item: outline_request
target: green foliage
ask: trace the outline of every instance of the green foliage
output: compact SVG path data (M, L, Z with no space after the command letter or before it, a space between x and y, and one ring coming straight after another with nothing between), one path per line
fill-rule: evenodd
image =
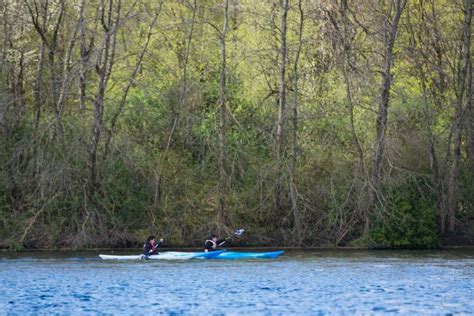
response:
M458 197L460 201L458 208L458 213L457 215L461 222L468 222L474 220L474 174L473 170L474 166L470 165L470 162L467 162L460 171L459 181L458 186L459 190Z
M298 45L299 13L296 5L290 6L287 35L286 100L283 160L276 161L276 123L279 111L279 81L281 50L281 7L277 1L240 0L230 5L228 31L226 38L225 185L225 214L218 214L219 197L220 39L224 19L222 2L214 1L172 1L164 3L151 33L151 40L135 78L131 79L158 4L154 1L122 2L122 10L116 10L119 2L113 2L112 21L120 11L122 15L113 47L114 63L106 88L96 159L98 184L91 186L91 147L100 74L99 63L105 59L104 36L99 14L100 2L93 0L84 9L85 36L76 25L80 7L65 1L67 19L61 23L53 62L46 51L42 74L39 67L41 39L23 2L17 1L2 7L2 17L8 17L0 27L0 43L9 43L0 50L0 248L135 246L150 233L163 236L171 245L201 245L202 239L212 231L228 231L238 225L247 228L247 245L295 245L295 237L290 188L296 188L305 246L349 244L412 248L439 246L435 190L446 195L446 188L423 182L439 173L446 184L452 162L452 133L458 73L460 38L464 10L446 0L440 5L427 1L407 6L401 17L408 27L400 27L395 44L382 177L385 184L383 210L368 204L377 114L379 110L381 74L386 50L381 12L388 12L387 2L347 2L351 11L344 20L341 2L303 1L304 22L298 72L298 90L294 85L294 62ZM463 133L462 154L457 189L457 221L466 222L474 219L473 165L468 163L466 129ZM298 104L296 173L292 183L289 176L292 156L293 102ZM52 40L60 6L54 1L45 24L47 40ZM52 78L64 94L62 109L55 108ZM80 107L79 81L82 66L86 77L84 107ZM365 218L370 212L373 230L361 238ZM276 177L281 177L281 207L276 207ZM86 64L81 66L83 39L87 47ZM56 115L61 115L63 130L55 130ZM124 104L120 103L130 81L131 86ZM42 107L38 123L36 117L38 104ZM70 65L66 60L70 48Z
M414 248L434 248L439 247L440 243L438 236L437 219L435 203L436 199L426 183L427 180L422 178L412 178L401 183L389 186L386 190L385 195L387 199L386 209L379 211L381 215L376 219L376 223L369 235L370 239L379 247Z

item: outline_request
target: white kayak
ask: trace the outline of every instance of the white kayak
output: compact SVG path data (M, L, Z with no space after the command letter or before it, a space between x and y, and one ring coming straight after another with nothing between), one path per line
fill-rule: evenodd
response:
M215 258L226 250L221 251L205 252L173 252L169 251L160 253L156 255L146 256L142 254L140 255L109 255L99 254L99 257L104 260L178 260L201 259L208 259Z

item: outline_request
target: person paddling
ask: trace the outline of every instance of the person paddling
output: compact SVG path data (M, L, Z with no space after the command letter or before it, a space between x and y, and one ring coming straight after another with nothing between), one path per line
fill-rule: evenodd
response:
M230 237L223 239L218 240L216 235L214 234L213 234L205 241L204 250L205 252L214 251L215 251L217 247L222 245L227 241L231 238Z
M150 235L147 239L143 246L144 254L145 256L156 255L154 254L159 254L158 249L161 244L163 241L163 239L160 239L158 244L156 244L155 239L156 238L152 235Z
M233 235L223 239L218 240L216 235L212 234L205 242L204 248L204 252L215 251L218 246L222 246L225 243L230 240L234 237L240 237L245 231L246 230L241 228L234 231Z

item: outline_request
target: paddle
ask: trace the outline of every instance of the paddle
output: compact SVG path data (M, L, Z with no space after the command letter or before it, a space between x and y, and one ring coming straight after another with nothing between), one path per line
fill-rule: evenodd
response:
M226 239L217 245L220 246L221 246L230 239L234 237L238 237L242 236L242 235L245 231L245 229L239 228L241 229L236 229L233 234L233 235L226 238L224 238Z
M161 245L163 241L163 238L159 239L158 243L156 243L153 247L153 251L157 250Z

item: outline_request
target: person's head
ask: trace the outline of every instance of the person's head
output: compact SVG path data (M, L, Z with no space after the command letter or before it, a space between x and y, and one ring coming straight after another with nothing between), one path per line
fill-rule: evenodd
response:
M155 236L151 235L147 238L147 242L152 243L156 242L155 241Z
M214 241L214 242L217 241L217 235L213 234L210 236L210 239Z

